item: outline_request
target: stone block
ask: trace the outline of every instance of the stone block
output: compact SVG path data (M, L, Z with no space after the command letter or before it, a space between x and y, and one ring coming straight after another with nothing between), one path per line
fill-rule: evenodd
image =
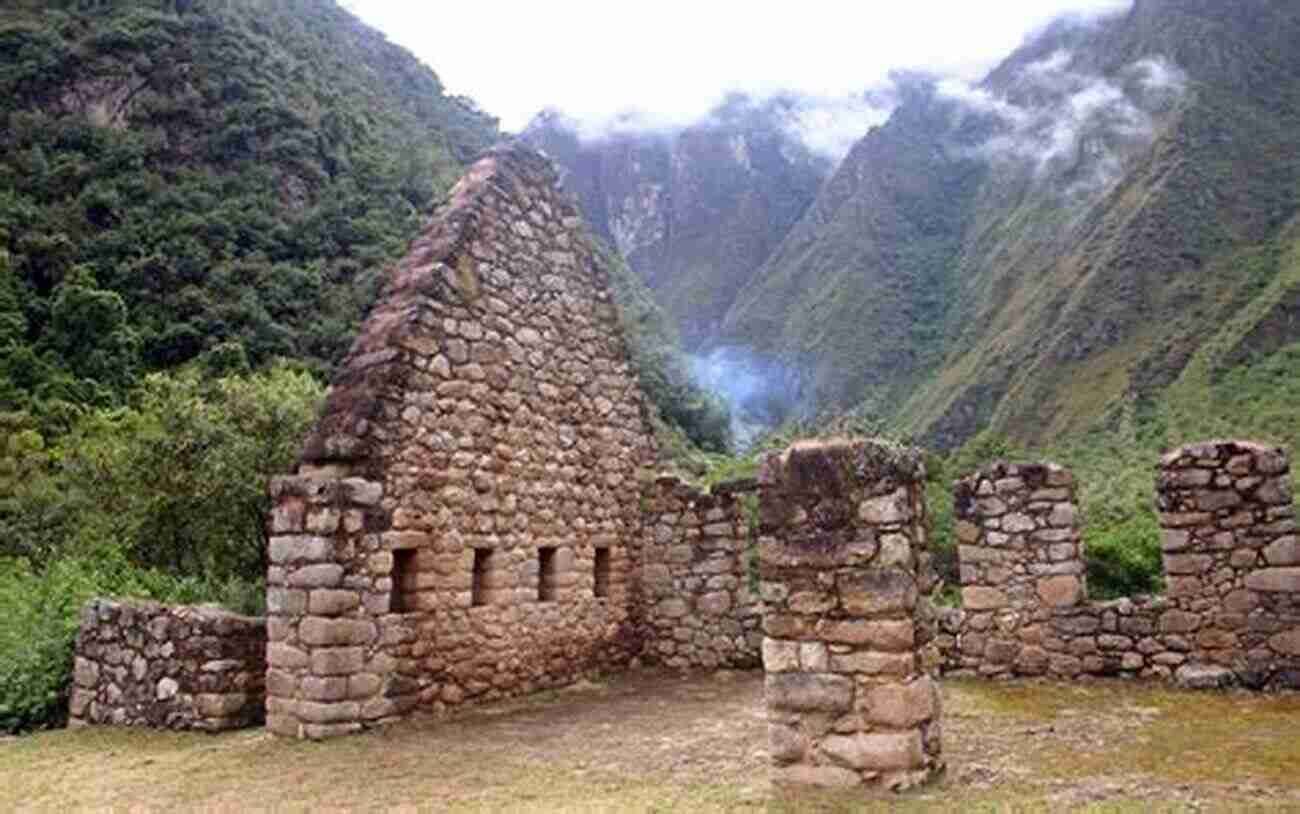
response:
M915 644L915 623L911 620L835 620L823 619L816 624L816 636L828 642L846 644L869 645L876 649L888 651L910 650Z
M769 723L768 728L769 756L776 765L787 765L801 761L806 757L809 744L809 739L796 727L778 723Z
M361 606L361 595L355 591L328 589L317 589L309 593L308 612L313 615L320 616L336 616L345 614Z
M1165 554L1163 559L1166 573L1173 575L1200 575L1211 569L1214 562L1213 557L1208 555L1188 554Z
M88 688L95 688L98 684L100 672L99 665L87 659L76 657L74 664L74 681L77 686Z
M272 587L267 589L267 612L272 615L295 616L301 615L306 612L308 596L306 591Z
M288 579L289 585L300 588L330 588L340 586L345 571L342 565L334 564L318 564L302 567L290 572Z
M1175 674L1175 679L1178 686L1187 689L1222 689L1232 686L1236 680L1235 674L1228 668L1217 665L1195 664L1186 664L1178 669Z
M865 616L902 612L911 612L916 606L918 595L915 576L902 570L872 570L836 574L836 584L842 609L850 615Z
M1246 587L1255 591L1270 593L1300 593L1300 567L1291 567L1287 568L1273 568L1258 570L1248 575L1246 579Z
M299 638L301 642L312 646L333 647L351 645L363 645L372 643L378 635L377 625L370 620L309 617L302 620L299 625Z
M1165 552L1174 552L1186 550L1191 544L1191 539L1190 532L1185 529L1165 529L1162 533L1162 547Z
M291 671L305 668L309 662L309 655L302 650L283 643L268 644L267 653L268 664L273 667Z
M320 563L330 560L333 556L333 542L329 539L317 536L282 536L271 538L269 545L269 555L271 562L278 564L297 562Z
M912 653L892 653L868 651L860 651L844 654L831 654L830 661L832 671L839 673L881 676L906 676L916 671L916 656Z
M1055 608L1069 607L1077 604L1082 597L1082 586L1078 578L1074 576L1065 575L1051 577L1039 580L1036 587L1038 597L1045 605Z
M799 642L785 641L765 637L762 647L763 666L767 673L791 673L800 671L800 663Z
M796 788L800 787L823 788L851 788L861 785L863 781L860 774L852 770L831 766L816 766L805 764L798 764L772 770L772 783L778 787Z
M302 698L313 701L326 702L333 702L347 700L348 696L348 678L339 676L331 677L308 676L303 678L301 685Z
M874 687L866 693L865 712L870 722L897 729L906 729L915 727L935 717L938 707L938 693L933 681L927 677L905 684L887 684Z
M820 749L831 760L842 765L865 771L894 771L920 768L925 765L925 756L920 731L899 733L863 733L845 736L830 736L822 742Z
M977 586L969 586L962 589L962 604L965 609L973 611L983 611L999 609L1005 607L1008 603L1007 597L1002 591L992 588Z
M232 693L228 694L200 694L195 697L195 709L199 715L208 718L224 718L233 716L241 712L248 702L248 696L242 693Z
M324 648L313 651L310 655L310 666L312 674L319 676L349 675L361 672L365 664L365 652L363 647L343 647L341 648Z
M1177 610L1168 610L1159 617L1159 628L1162 633L1186 633L1193 632L1199 628L1201 623L1201 617L1195 614Z
M318 724L347 723L358 721L361 717L361 709L359 704L351 701L334 703L324 703L308 701L301 701L297 704L299 717L303 722Z
M799 646L799 661L803 670L809 672L825 672L829 670L829 650L826 644L818 642L801 642Z
M862 502L859 507L859 517L863 522L878 526L902 524L910 520L912 515L906 490L899 490L893 494L869 499Z
M1269 639L1269 645L1273 650L1278 652L1287 656L1300 657L1300 628L1290 631L1278 634Z
M1293 566L1300 565L1300 543L1295 536L1286 536L1277 540L1264 549L1264 557L1270 566Z
M822 712L840 714L849 711L852 704L854 689L853 681L845 676L817 673L781 673L768 675L765 679L765 698L769 709L803 712Z

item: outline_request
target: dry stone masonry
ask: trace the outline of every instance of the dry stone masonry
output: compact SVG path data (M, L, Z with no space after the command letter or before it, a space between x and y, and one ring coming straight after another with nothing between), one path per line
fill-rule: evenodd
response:
M654 454L640 393L623 344L605 270L596 263L573 202L558 190L550 161L519 146L496 148L474 166L394 271L331 389L324 416L310 437L299 473L276 481L269 589L268 726L279 734L313 738L345 733L407 714L562 685L594 671L624 667L640 650L629 586L640 562L640 470Z
M647 490L644 523L643 562L640 579L646 629L643 659L674 668L749 668L761 665L761 604L757 594L757 561L749 527L757 512L756 482L741 482L716 486L709 493L700 491L674 477L662 477Z
M941 770L940 713L926 595L933 587L925 529L924 470L919 452L895 449L880 442L801 443L765 466L761 513L760 562L764 608L765 693L775 782L782 785L869 786L898 790L922 783Z
M266 650L265 620L240 616L210 607L167 607L155 603L94 600L83 609L74 655L74 682L70 702L70 714L73 725L102 724L221 731L252 725L263 721Z
M1053 465L995 465L956 483L955 494L963 608L942 611L939 644L948 674L1003 677L1046 675L1067 680L1089 675L1119 675L1171 681L1196 689L1240 684L1255 687L1300 687L1300 549L1297 545L1288 456L1282 449L1248 442L1222 441L1188 445L1167 455L1160 463L1156 499L1161 523L1167 593L1101 602L1087 599L1072 476Z

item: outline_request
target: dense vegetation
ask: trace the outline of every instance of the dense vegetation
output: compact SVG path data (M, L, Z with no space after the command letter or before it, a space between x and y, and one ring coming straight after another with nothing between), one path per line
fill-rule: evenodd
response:
M0 1L0 618L0 731L59 720L78 608L93 594L131 594L178 601L216 601L246 612L261 607L267 477L290 469L320 400L326 375L343 354L373 298L385 263L401 253L427 213L472 158L497 138L496 123L467 100L447 95L433 71L328 0L110 0L51 3Z

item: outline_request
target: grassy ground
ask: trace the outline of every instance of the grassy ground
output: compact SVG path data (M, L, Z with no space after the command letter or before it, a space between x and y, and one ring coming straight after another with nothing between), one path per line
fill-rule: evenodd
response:
M768 787L761 674L723 674L682 678L639 672L609 682L480 709L444 721L418 720L376 733L318 744L278 740L256 730L218 736L106 730L60 731L0 742L0 809L233 810L379 809L477 811L950 811L1107 811L1300 810L1300 695L1189 694L1133 684L1100 683L1083 685L946 683L944 732L949 771L943 782L902 798L863 800L854 794L779 796Z

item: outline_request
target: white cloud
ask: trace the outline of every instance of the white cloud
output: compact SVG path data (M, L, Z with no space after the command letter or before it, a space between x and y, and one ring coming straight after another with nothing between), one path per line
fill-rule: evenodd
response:
M974 87L958 80L946 80L938 84L938 92L977 114L995 116L1002 124L1002 132L968 151L993 162L1029 163L1038 177L1069 172L1072 191L1095 191L1107 188L1121 176L1125 158L1150 145L1158 130L1160 113L1186 89L1186 74L1163 56L1151 56L1126 67L1113 79L1073 69L1073 55L1063 50L1024 67L1011 81L1017 92L1036 101L1021 106L982 87Z
M704 115L729 91L746 91L760 98L782 90L802 93L820 100L845 100L885 81L891 70L915 68L972 82L1018 46L1025 36L1064 12L1091 14L1125 10L1133 0L1001 0L995 3L973 3L968 0L915 0L909 3L856 3L805 0L795 6L760 0L670 0L632 5L601 0L504 0L494 3L419 3L408 0L345 0L344 4L431 65L453 92L471 95L486 110L501 117L505 128L518 131L538 110L553 106L582 121L607 122L624 111L636 110L646 121L688 123ZM848 104L849 119L818 127L819 112L811 111L809 127L837 145L844 140L834 129L856 117L857 125L874 120L875 112Z

